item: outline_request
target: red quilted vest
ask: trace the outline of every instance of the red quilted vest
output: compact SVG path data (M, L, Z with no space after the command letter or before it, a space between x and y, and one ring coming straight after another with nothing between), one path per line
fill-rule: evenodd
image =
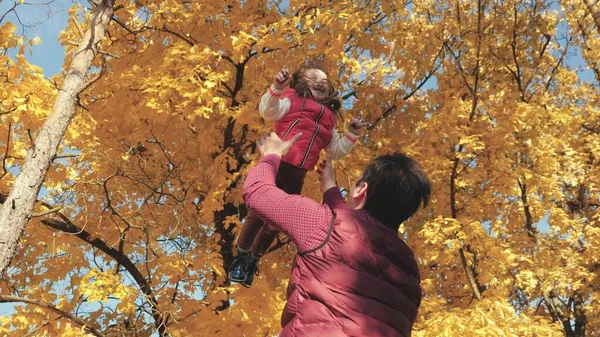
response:
M298 254L294 262L287 294L288 300L282 316L282 331L279 337L312 337L316 336L339 337L373 337L410 336L422 295L419 270L412 251L396 233L383 225L361 210L342 209L337 212L328 240L322 247L310 252Z
M308 170L313 170L319 158L320 151L328 146L331 141L336 122L335 114L327 107L313 100L309 93L306 97L298 95L294 89L287 89L280 97L289 99L291 103L289 111L285 116L275 122L275 131L281 139L289 139L301 131L302 136L290 150L287 155L282 158L282 160L292 165Z

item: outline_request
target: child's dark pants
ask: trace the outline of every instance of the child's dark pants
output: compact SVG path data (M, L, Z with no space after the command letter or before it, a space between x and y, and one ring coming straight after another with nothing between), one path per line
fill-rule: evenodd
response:
M259 258L263 256L277 236L279 231L268 224L266 224L259 218L251 212L249 212L242 227L237 244L242 250L250 250L254 257ZM289 194L300 194L303 186L307 171L282 161L276 176L276 186Z

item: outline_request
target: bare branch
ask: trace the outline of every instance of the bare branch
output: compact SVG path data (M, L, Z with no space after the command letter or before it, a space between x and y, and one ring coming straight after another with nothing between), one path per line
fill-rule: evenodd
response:
M79 154L58 154L53 157L53 161L60 159L67 158L76 158L80 156Z
M84 33L81 28L79 24L78 23L77 19L73 16L71 14L70 18L75 26L78 32L80 37L82 38L84 37Z
M0 116L12 113L12 112L16 111L17 107L18 106L15 106L9 110L1 112L0 111Z
M188 38L177 32L170 30L165 24L162 29L156 29L160 31L166 32L175 36L181 39L187 43L191 46L195 46L195 42L190 38Z
M116 22L117 24L130 33L130 34L135 35L138 33L136 32L135 32L128 27L115 16L114 15L111 19L111 20Z
M43 217L48 215L54 213L58 212L62 210L62 207L56 207L48 210L37 213L33 213L31 217L34 218L39 217Z
M5 18L10 12L15 12L15 8L16 8L18 4L19 3L15 2L11 9L10 9L1 16L3 17L0 17L0 25Z

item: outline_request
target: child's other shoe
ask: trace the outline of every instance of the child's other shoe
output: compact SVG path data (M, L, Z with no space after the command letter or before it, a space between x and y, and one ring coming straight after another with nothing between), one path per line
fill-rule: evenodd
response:
M233 282L237 282L239 283L246 282L248 275L246 270L249 263L253 260L250 255L250 252L238 252L238 255L234 259L231 267L228 273L228 278Z
M250 287L252 285L255 275L259 275L258 264L259 260L252 257L250 257L249 261L246 267L246 277L245 281L242 282L242 285L246 287Z

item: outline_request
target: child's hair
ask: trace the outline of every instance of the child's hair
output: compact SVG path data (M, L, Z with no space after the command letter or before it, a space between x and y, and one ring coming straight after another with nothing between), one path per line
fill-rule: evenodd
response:
M292 80L290 84L291 88L295 89L298 94L304 95L309 93L309 86L305 76L306 71L313 69L317 69L323 71L329 80L329 75L320 62L312 60L314 61L305 61L299 68L299 69L292 74ZM328 107L339 117L343 119L340 112L341 102L338 96L338 92L328 80L328 89L326 95L327 95L320 103Z

